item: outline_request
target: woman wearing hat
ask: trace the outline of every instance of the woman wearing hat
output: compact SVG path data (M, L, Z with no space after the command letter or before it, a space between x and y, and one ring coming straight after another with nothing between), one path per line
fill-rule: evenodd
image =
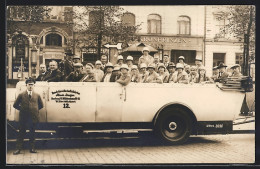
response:
M196 80L196 83L204 83L208 82L213 83L213 80L207 76L206 75L206 70L204 66L201 66L199 69L199 74Z
M164 82L162 83L167 83L169 76L170 75L166 73L166 68L164 64L162 63L161 62L158 66L158 70L159 78L162 78L160 79Z
M108 62L105 67L104 69L105 73L102 79L101 78L101 82L110 82L111 77L112 73L114 67L113 67L112 63Z
M90 69L86 75L79 81L81 82L96 82L95 75L92 69Z
M184 56L179 56L178 61L178 63L184 64L182 65L184 66L188 65L184 62L185 60Z
M189 82L188 76L186 72L182 70L184 70L184 65L180 63L177 63L176 66L177 72L178 73L174 74L173 81L175 83L181 83L188 84Z
M190 71L189 78L189 82L192 83L196 83L197 77L198 79L198 74L197 67L195 66L191 66Z
M115 82L117 82L124 86L128 85L129 84L131 80L130 76L128 72L129 69L127 65L126 64L122 64L122 66L120 68L121 74L120 78Z
M123 56L121 55L120 54L117 58L117 63L121 68L122 64L124 64Z
M175 64L172 62L171 61L168 65L167 70L168 68L169 76L167 82L168 83L172 83L173 81L174 73L178 73L175 71L176 67Z
M135 83L139 82L139 76L138 69L136 65L133 65L131 69L131 73L130 74L131 78L131 82L135 82Z
M152 64L148 65L147 70L148 68L148 75L145 77L144 82L145 83L163 83L162 79L161 79L157 73L155 71L155 65L154 63L150 63Z
M146 65L148 65L154 62L154 58L150 55L149 54L150 51L148 47L144 47L142 51L143 55L139 58L138 66L139 65L142 63L146 63ZM143 58L143 62L141 61Z
M145 63L141 63L139 73L139 82L142 83L143 83L145 79L148 75L148 72L146 71L147 65Z
M128 67L130 70L130 72L133 65L133 57L129 55L128 57L127 55L126 61L126 65L127 63Z
M93 71L95 75L96 81L99 82L100 82L104 75L104 73L101 69L101 66L102 64L100 60L97 60L95 63L95 69L94 67Z
M240 72L240 65L238 64L236 64L231 67L231 68L233 72L232 73L231 77L241 77L242 75Z

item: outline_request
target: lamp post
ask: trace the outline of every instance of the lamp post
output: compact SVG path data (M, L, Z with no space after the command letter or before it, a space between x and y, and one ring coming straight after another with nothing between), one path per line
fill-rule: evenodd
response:
M32 73L32 77L35 78L36 78L36 72L37 58L37 49L34 45L33 48L31 50L31 59Z

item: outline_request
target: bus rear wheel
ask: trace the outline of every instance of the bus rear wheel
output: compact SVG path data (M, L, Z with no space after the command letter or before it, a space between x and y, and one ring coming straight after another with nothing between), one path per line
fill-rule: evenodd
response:
M161 113L157 119L155 126L155 132L157 136L164 141L168 143L175 144L181 144L186 142L190 135L192 130L192 120L188 113L182 109L178 108L173 108L175 109L166 110L162 112Z

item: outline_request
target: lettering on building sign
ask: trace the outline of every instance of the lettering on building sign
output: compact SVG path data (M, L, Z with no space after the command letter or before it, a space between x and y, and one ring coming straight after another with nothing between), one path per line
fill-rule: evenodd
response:
M170 37L142 37L141 40L143 42L154 42L169 43L186 43L190 42L190 40L186 38Z
M77 100L80 100L80 96L79 98L80 93L74 90L57 90L53 92L51 92L52 96L51 95L51 100L53 100L57 103L63 103L63 108L70 108L70 103L76 103Z

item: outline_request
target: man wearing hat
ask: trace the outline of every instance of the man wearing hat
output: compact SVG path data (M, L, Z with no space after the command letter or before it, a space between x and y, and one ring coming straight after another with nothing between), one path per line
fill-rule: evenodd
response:
M168 68L169 73L169 77L167 81L167 83L169 83L173 82L173 77L174 73L177 73L175 70L176 67L174 63L172 62L171 61L168 65L167 70Z
M58 67L60 68L57 68L61 71L62 75L61 80L64 81L65 81L65 79L73 70L73 63L71 59L71 57L74 55L70 52L65 53L66 55L62 61L60 62Z
M240 65L238 64L236 64L231 67L231 68L233 72L231 76L232 77L241 77L242 75L240 72Z
M216 82L220 82L227 78L229 75L226 71L226 67L227 67L224 63L220 63L218 67L219 70L219 74L216 80L214 81Z
M124 64L123 56L121 55L120 54L117 58L117 63L121 68L122 64Z
M102 55L101 57L101 61L102 65L101 66L101 70L105 70L104 69L108 61L108 59L106 55Z
M131 78L128 72L129 69L127 65L126 64L122 64L121 68L120 66L121 75L119 79L115 81L117 82L124 86L128 85L130 83L131 79Z
M101 78L101 82L110 82L111 77L112 73L114 67L113 67L112 63L108 62L106 65L106 67L104 69L105 74L104 75L102 79Z
M154 62L154 58L150 55L149 54L150 51L148 47L144 47L142 50L143 55L139 58L138 66L139 65L140 65L142 61L140 60L142 59L145 61L142 63L146 63L146 65L148 65Z
M141 63L140 65L139 78L139 82L143 83L145 79L148 75L148 72L146 71L147 65L145 63Z
M53 82L57 82L61 81L62 73L61 73L59 69L58 71L58 66L57 62L53 60L53 62L52 60L49 64L49 70L44 77L42 81Z
M128 65L129 70L130 72L133 65L133 57L129 55L128 57L127 55L126 62L127 66Z
M148 68L148 75L145 77L144 82L145 83L163 83L162 79L159 77L158 73L155 72L155 67L154 63L150 63L152 64L148 65L147 70Z
M100 60L97 60L95 63L95 69L94 67L93 71L95 75L96 81L99 82L100 82L104 75L104 73L101 69L101 66L102 64Z
M202 65L203 67L202 61L202 57L198 56L196 56L195 61L195 65L197 66L197 70L199 71L199 69ZM198 72L198 73L199 73L200 72Z
M73 60L73 64L76 63L81 63L80 58L80 56L76 55L74 55Z
M120 77L121 76L120 67L117 63L116 65L115 63L114 68L112 72L111 79L110 77L110 82L116 82L116 79L117 81Z
M216 67L213 67L213 73L211 79L215 81L217 79L219 75L219 71L218 66L214 66Z
M184 56L179 56L178 59L178 63L184 64L182 65L184 66L188 65L184 62L185 60Z
M158 70L159 78L161 78L163 83L167 83L169 76L168 72L167 74L166 72L166 68L164 64L162 63L160 63L158 67Z
M69 74L66 78L66 81L71 82L78 82L85 76L82 72L82 67L84 66L80 63L75 63L73 65L74 67L74 71Z
M173 81L175 83L181 83L188 84L189 82L188 76L186 72L182 70L184 70L184 65L180 63L177 63L176 66L177 72L178 73L174 74Z
M35 129L37 124L39 120L39 110L43 108L43 103L41 98L40 95L33 91L35 82L35 80L31 78L29 78L25 81L27 90L19 94L15 101L13 105L14 108L20 111L19 114L19 131L16 144L16 151L12 154L16 155L21 153L20 152L22 148L24 137L26 132L26 128L28 127L30 132L29 135L30 149L30 153L38 153L35 149L35 137L34 139Z

